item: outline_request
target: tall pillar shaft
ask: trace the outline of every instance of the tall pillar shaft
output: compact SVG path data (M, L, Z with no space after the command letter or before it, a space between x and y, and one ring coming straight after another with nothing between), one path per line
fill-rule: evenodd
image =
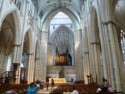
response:
M48 39L48 32L43 31L42 34L42 36L40 42L40 50L41 48L40 55L40 64L39 68L40 70L38 71L42 71L40 73L40 77L42 81L46 81L47 67L47 45L48 41L47 43Z
M28 84L32 82L33 82L34 78L34 64L35 60L34 62L34 56L33 55L35 54L32 53L27 54L29 55L29 59L27 60L29 60L28 63L27 74L27 78Z
M109 73L108 74L108 79L111 84L112 84L113 88L115 88L114 85L115 87L114 82L114 77L113 73L114 75L113 71L114 73L113 68L113 64L112 57L112 53L110 45L111 41L109 37L109 33L107 29L107 25L102 26L104 27L104 31L105 31L104 35L107 49L106 52L107 50L107 56L108 64L107 65Z
M94 59L93 64L94 62L94 66L95 70L94 68L95 72L96 73L93 72L96 77L96 82L99 84L101 84L102 77L101 73L102 74L101 64L100 59L100 47L98 42L94 42L93 44L92 42L93 48L93 52L94 50L93 55Z
M20 64L18 63L13 63L13 74L15 82L15 84L20 84L20 70L21 72Z
M107 75L111 84L115 86L112 86L118 91L122 91L123 84L122 86L123 80L123 74L122 76L123 71L122 64L123 62L121 60L121 55L118 39L116 28L116 26L114 22L115 22L114 11L115 5L117 1L118 0L96 0L96 1L98 5L97 4L98 13L98 17L100 21L99 20L100 24L100 30L102 30L104 38L104 43L102 44L104 44L106 49L105 50L106 53L105 53L107 57L106 59L107 59L106 65L107 71ZM101 24L102 23L104 24Z
M35 68L34 73L35 71L34 77L35 81L40 79L40 72L41 72L39 68L40 64L40 58L36 58L35 61L35 67L34 65Z
M117 37L115 33L117 32L115 28L116 28L114 24L110 23L108 24L108 28L107 28L109 32L109 36L111 41L111 47L112 55L113 63L114 67L113 65L114 69L114 73L116 85L115 88L116 86L116 90L121 91L122 90L122 86L120 85L122 85L121 80L120 67L120 60L119 62L120 58L119 60L120 56L119 58L120 52L119 48L120 50L120 48L118 44L118 35Z
M21 61L21 57L22 53L21 48L22 46L18 44L15 44L14 46L14 50L13 63L13 68L15 79L15 83L18 84L20 83L20 75L21 69L20 65Z

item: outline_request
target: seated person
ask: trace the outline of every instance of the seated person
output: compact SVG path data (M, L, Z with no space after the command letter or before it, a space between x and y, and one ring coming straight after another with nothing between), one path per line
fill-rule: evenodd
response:
M58 94L61 94L61 87L58 87L56 92L54 93Z
M79 94L78 89L77 91L74 85L73 90L71 93L72 94Z
M97 88L97 92L96 90L97 93L101 93L102 89L101 88Z
M41 89L40 88L40 84L41 83L37 82L36 83L37 90Z
M110 86L112 85L109 85L108 90L108 92L114 92L114 89Z
M4 94L17 94L16 90L12 89L8 91Z
M37 92L37 88L35 83L33 82L28 86L27 93L30 94L36 94Z
M65 88L63 94L70 94L70 93L67 88Z

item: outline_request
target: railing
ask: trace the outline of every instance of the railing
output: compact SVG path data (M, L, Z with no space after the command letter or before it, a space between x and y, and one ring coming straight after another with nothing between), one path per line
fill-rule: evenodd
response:
M14 77L14 71L7 71L3 72L0 76L0 77L4 77L2 78L7 77Z

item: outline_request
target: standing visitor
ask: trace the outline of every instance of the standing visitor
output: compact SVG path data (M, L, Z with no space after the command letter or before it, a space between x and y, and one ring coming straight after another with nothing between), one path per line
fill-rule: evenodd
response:
M51 80L51 90L53 91L54 90L54 86L55 84L53 78Z
M46 82L46 89L48 92L49 83L50 82Z

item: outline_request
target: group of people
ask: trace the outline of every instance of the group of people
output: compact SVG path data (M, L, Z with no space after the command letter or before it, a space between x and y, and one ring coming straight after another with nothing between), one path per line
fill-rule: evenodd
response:
M41 83L38 79L36 82L32 82L28 87L26 91L27 93L25 94L36 94L37 92L38 89L39 91ZM110 84L109 86L109 83L107 79L103 78L103 83L102 87L97 89L97 93L108 92L114 92L113 88L112 88ZM64 92L63 93L63 94L79 94L78 89L77 91L74 85L73 90L71 93L69 93L67 89L66 88ZM54 89L55 83L53 77L51 80L51 84L50 82L51 86L51 91L55 90ZM46 89L48 92L49 85L49 81L46 81ZM61 90L62 89L58 88L56 94L60 94ZM15 92L12 90L8 92L5 94L9 94L9 92ZM0 80L1 82L0 83L4 83Z
M32 82L28 87L27 89L23 91L23 94L37 94L37 90L41 89L40 88L41 83L38 79L36 82ZM17 94L16 90L14 88L6 92L6 94Z
M109 83L107 79L103 78L103 83L102 87L97 89L97 93L108 92L114 92L114 90Z
M72 92L69 92L67 88L64 89L63 94L79 94L78 90L75 88L75 87L74 85L73 90ZM61 87L58 87L56 92L54 93L57 94L61 94L62 90L61 91Z
M55 83L53 77L51 80L51 91L53 91ZM47 81L46 84L46 89L48 92L49 85L49 81Z
M41 83L38 79L36 82L32 82L28 87L27 92L29 94L36 94L37 92L37 90L39 90L41 86Z

